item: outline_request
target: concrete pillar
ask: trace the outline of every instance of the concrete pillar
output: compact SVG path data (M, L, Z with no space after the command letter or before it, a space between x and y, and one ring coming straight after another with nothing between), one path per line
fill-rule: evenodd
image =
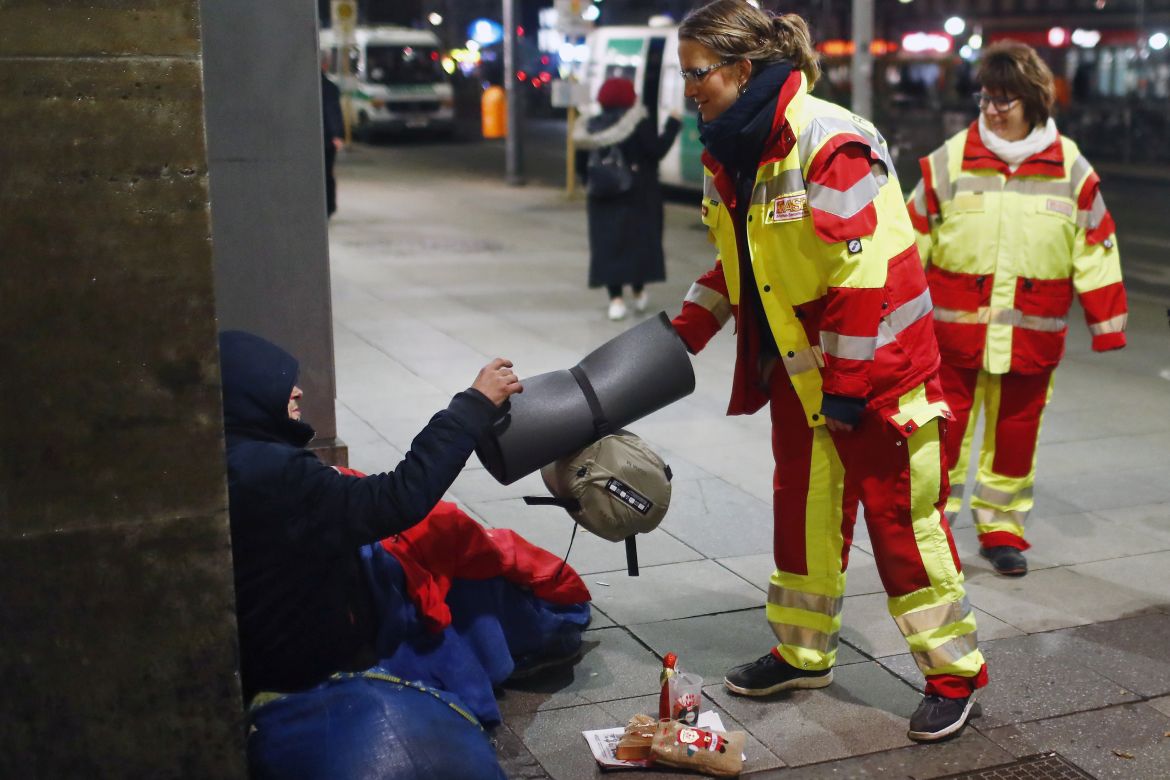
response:
M0 391L7 407L0 415L0 768L0 777L244 777L243 735L224 468L204 124L198 0L76 0L70 3L8 0L0 4Z
M258 0L243 3L227 0L202 0L202 21L217 313L221 329L247 329L278 344L300 359L304 417L318 431L313 447L329 464L346 465L348 451L336 438L335 386L325 190L322 116L317 41L317 8L312 1ZM343 185L338 192L339 212L344 214L346 193Z

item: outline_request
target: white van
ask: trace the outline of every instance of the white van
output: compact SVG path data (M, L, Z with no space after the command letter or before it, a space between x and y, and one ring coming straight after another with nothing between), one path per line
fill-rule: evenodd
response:
M701 188L703 183L702 148L698 132L698 114L694 103L683 96L684 85L679 71L677 26L602 26L594 29L587 37L588 55L577 77L586 87L589 103L580 107L586 117L601 111L595 99L600 86L609 77L627 78L633 82L637 93L661 129L671 112L677 111L682 119L682 128L678 139L660 165L660 177L663 183L690 188Z
M453 90L448 75L442 68L439 40L433 32L399 27L356 27L347 52L339 51L339 39L330 28L319 32L319 46L327 69L352 104L353 133L359 138L366 139L376 132L400 132L412 130L426 130L439 134L449 134L454 128L455 115ZM343 55L348 57L348 76L341 76Z

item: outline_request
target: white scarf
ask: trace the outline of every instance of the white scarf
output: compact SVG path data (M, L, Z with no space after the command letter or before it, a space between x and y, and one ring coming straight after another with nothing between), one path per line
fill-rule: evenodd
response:
M1022 162L1046 149L1056 141L1057 131L1053 118L1049 117L1045 125L1035 127L1025 138L1015 141L1007 141L995 134L987 125L981 112L978 120L981 139L988 150L1001 160L1009 165L1009 169L1014 172Z

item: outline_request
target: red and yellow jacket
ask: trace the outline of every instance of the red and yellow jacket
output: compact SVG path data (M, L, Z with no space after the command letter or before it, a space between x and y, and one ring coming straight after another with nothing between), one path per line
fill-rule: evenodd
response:
M732 176L709 154L702 156L706 170L702 215L719 253L714 267L694 283L674 324L690 350L697 353L731 316L736 318L738 349L729 414L753 413L768 401L760 376L760 334L770 332L779 350L779 358L800 399L810 426L824 425L822 406L825 395L865 400L868 407L885 411L907 435L929 418L948 413L944 402L922 398L907 419L904 396L935 375L939 360L931 318L932 304L914 238L885 141L872 124L840 107L809 95L803 74L795 71L782 87L771 134L759 164L750 203L738 203ZM766 322L759 324L756 304L741 305L741 294L752 295L744 285L754 285ZM747 246L741 246L737 234L746 235Z
M921 161L923 177L909 200L909 209L935 304L935 326L943 359L949 364L996 373L1038 373L1056 366L1063 354L1069 309L1076 291L1092 335L1092 349L1102 351L1124 347L1127 310L1114 224L1101 195L1099 178L1073 141L1060 136L1050 147L1024 161L1015 171L986 148L975 122Z

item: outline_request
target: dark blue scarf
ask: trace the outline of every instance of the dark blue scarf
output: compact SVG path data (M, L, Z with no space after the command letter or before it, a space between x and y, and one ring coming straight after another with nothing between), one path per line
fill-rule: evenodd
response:
M700 139L707 151L738 179L746 175L753 179L766 143L771 133L779 92L792 70L791 62L781 61L760 66L748 83L744 92L728 109L709 123L699 122Z

